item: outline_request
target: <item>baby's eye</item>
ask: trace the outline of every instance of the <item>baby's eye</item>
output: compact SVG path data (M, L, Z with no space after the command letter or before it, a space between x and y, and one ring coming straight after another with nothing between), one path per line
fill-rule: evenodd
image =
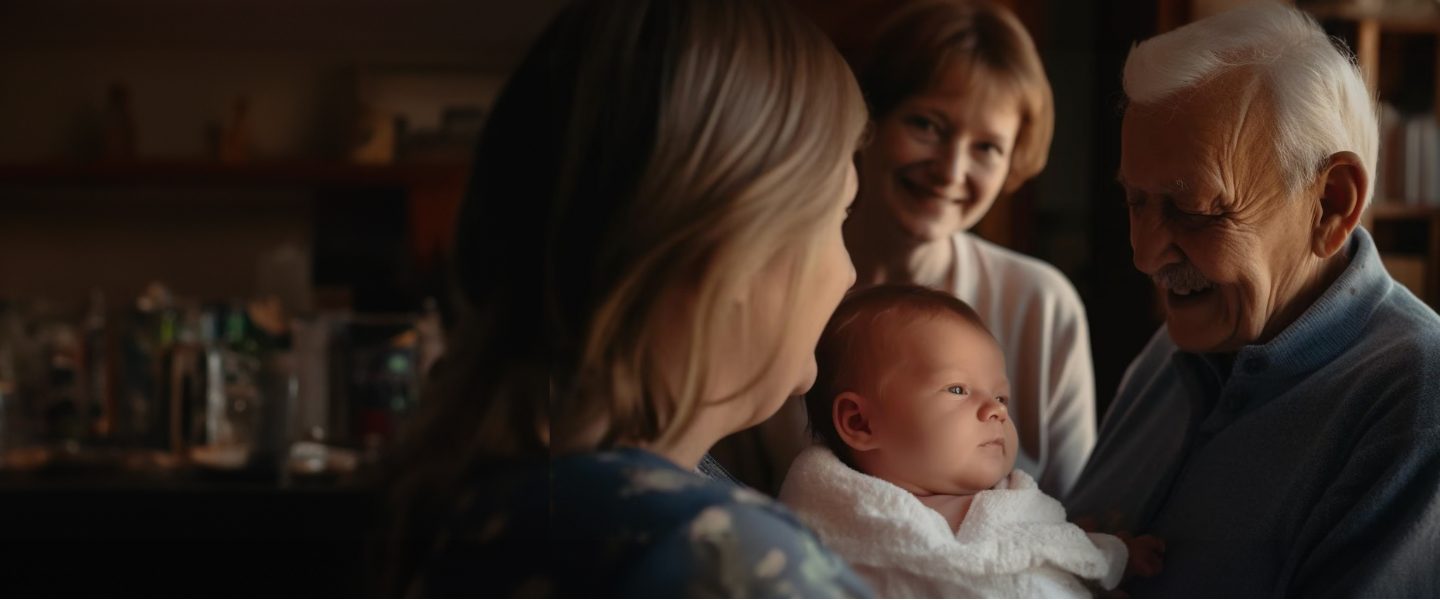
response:
M1009 396L996 396L996 401L1003 405L1008 406L1009 400Z
M970 394L966 386L958 385L947 387L947 392L957 395L965 396Z

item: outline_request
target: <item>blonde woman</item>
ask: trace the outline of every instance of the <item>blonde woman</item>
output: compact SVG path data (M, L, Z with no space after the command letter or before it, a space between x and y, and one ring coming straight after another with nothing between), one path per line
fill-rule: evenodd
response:
M855 276L840 232L858 183L851 161L866 123L863 101L844 61L822 36L779 3L762 0L595 0L574 4L558 17L509 81L480 140L470 191L458 224L457 271L468 310L451 339L452 353L437 366L425 408L398 456L392 490L398 522L391 568L401 591L426 595L833 596L869 594L865 586L786 511L760 493L700 476L695 468L718 438L768 419L788 396L808 390L816 374L813 351L822 327Z
M1034 44L1021 23L1010 11L988 0L913 0L900 5L867 42L847 53L873 114L875 139L857 156L861 192L844 234L858 272L857 288L884 283L912 283L949 292L975 308L1002 346L1014 388L1010 413L1021 435L1018 468L1034 476L1043 491L1062 498L1074 483L1095 442L1095 399L1089 336L1083 305L1070 282L1053 266L985 241L968 232L1003 195L1014 191L1045 166L1054 124L1051 90Z

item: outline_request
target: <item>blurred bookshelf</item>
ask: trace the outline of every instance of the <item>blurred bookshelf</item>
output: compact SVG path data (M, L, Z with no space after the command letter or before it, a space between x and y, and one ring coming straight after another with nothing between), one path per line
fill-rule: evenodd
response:
M1381 153L1376 170L1376 194L1362 222L1374 235L1389 273L1431 306L1440 309L1440 90L1440 4L1427 0L1331 0L1296 3L1315 16L1330 33L1345 41L1350 46L1371 90L1380 102Z
M1382 249L1382 259L1391 275L1434 308L1440 298L1440 206L1420 206L1380 202L1372 206L1370 227L1378 247Z

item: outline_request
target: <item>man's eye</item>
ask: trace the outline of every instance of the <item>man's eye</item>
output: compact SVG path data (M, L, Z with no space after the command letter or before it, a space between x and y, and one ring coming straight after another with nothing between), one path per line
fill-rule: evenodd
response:
M950 393L963 396L969 394L968 389L964 386L958 385L954 385L956 386L951 386L946 390Z
M1186 211L1177 209L1173 209L1169 211L1171 218L1180 223L1189 226L1203 226L1211 224L1222 218L1222 215L1217 215Z
M1185 209L1179 206L1171 199L1166 199L1164 211L1167 218L1178 224L1191 227L1202 227L1215 223L1225 216L1221 214L1214 214Z

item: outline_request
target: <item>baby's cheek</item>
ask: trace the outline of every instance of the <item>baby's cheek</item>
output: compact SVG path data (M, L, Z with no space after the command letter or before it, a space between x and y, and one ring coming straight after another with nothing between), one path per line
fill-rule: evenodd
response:
M905 443L909 447L914 458L922 460L932 460L952 454L958 445L958 438L963 437L962 433L946 425L943 419L931 418L913 424L908 434L908 438Z
M1008 449L1007 456L1010 457L1012 468L1019 450L1018 435L1018 431L1013 422L1008 420L1005 428L1006 442Z

